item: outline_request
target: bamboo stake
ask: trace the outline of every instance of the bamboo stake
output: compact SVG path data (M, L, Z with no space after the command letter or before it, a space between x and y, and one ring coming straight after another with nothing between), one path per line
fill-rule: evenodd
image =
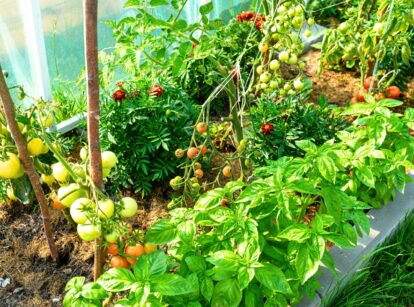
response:
M57 249L53 239L52 228L50 224L50 219L48 207L48 203L41 185L39 176L31 159L27 150L27 146L26 141L19 129L15 117L16 117L14 105L3 74L2 69L0 65L0 97L2 101L7 123L16 146L25 171L28 176L35 193L35 195L40 207L44 230L48 245L52 259L56 262L59 260Z
M102 163L99 138L99 118L100 114L99 97L99 80L98 59L97 16L98 0L84 0L84 28L85 50L87 93L88 112L87 119L88 142L92 181L99 190L102 190L103 185L102 178ZM94 267L94 280L96 281L102 273L105 260L105 255L102 246L102 238L95 240Z

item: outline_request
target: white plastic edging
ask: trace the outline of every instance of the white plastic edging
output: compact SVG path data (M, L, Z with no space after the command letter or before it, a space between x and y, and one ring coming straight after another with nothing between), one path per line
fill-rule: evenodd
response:
M335 261L335 268L339 275L337 279L325 266L320 267L320 274L317 278L321 284L322 288L318 289L316 299L313 301L306 297L296 306L301 307L314 307L319 306L323 298L329 297L329 291L335 288L342 278L344 282L339 286L343 287L349 279L363 264L360 260L365 256L381 245L397 228L404 219L407 214L414 210L414 181L406 185L404 194L398 193L395 200L379 209L372 209L367 214L371 225L370 234L358 239L357 246L352 249L341 249L335 246L330 251ZM413 179L414 177L411 173Z
M79 125L82 121L86 120L87 113L86 112L77 115L54 126L53 126L46 131L50 133L56 132L62 134L64 134L74 129L79 126Z
M49 73L45 46L41 12L39 0L18 0L24 26L24 30L25 36L33 79L36 85L34 96L41 97L46 100L51 100L51 89Z

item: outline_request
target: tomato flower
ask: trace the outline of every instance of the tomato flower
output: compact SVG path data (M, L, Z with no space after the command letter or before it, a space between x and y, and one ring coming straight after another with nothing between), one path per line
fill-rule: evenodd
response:
M161 96L163 92L163 88L159 85L154 85L152 86L151 86L149 90L148 91L148 92L150 96L160 97Z
M113 99L118 102L120 102L124 100L125 100L126 96L126 91L122 89L118 89L120 90L116 90L113 94Z
M268 122L264 123L261 127L261 131L264 135L268 135L269 134L274 130L274 125L271 123Z

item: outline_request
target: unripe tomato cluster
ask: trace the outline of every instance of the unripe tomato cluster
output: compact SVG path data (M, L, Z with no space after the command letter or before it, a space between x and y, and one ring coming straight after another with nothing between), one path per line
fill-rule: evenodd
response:
M302 75L302 71L305 67L304 62L299 61L298 57L302 52L304 45L300 37L300 32L304 25L305 19L304 10L300 4L295 5L292 1L287 1L278 7L277 11L273 19L268 21L264 30L265 36L259 46L259 50L263 55L263 59L267 59L267 52L269 59L256 67L257 78L255 91L270 92L279 91L280 96L294 95L297 91L301 91L304 87ZM281 69L288 66L290 70L294 70L297 74L296 78L288 81L282 76ZM309 36L309 30L306 30L304 36ZM315 20L309 19L308 23L313 24Z

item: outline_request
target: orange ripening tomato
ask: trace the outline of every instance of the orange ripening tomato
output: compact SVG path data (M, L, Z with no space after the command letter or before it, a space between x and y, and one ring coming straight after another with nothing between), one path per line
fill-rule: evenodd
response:
M175 156L178 158L182 158L184 156L185 152L183 149L180 148L175 151Z
M370 87L372 82L372 88L375 88L378 81L378 79L374 77L370 76L371 77L367 77L364 81L364 88L368 90Z
M207 133L208 125L206 123L202 122L198 123L196 126L196 130L201 134L205 133L206 131Z
M115 243L110 243L108 249L108 253L114 256L115 256L119 254L118 245Z
M189 148L187 154L188 158L193 159L197 157L199 153L198 149L194 147L190 147L192 148Z
M55 199L56 200L52 200L52 207L59 210L62 210L66 208L59 200Z
M136 246L127 246L125 249L125 254L133 257L127 257L127 261L131 264L134 265L139 257L146 252L143 246L139 244L134 245Z
M199 149L202 155L205 155L206 154L208 150L206 146L201 145L200 144Z
M355 96L357 100L357 101L361 102L365 102L365 99L363 95L368 94L368 91L366 89L362 88L358 90Z
M127 260L124 258L120 256L113 256L111 260L111 267L114 268L129 268L129 264Z
M227 165L227 166L224 167L222 172L224 173L222 174L226 177L231 177L232 174L231 167Z
M194 172L194 176L199 179L200 179L202 178L204 174L202 170L200 169L196 169Z

